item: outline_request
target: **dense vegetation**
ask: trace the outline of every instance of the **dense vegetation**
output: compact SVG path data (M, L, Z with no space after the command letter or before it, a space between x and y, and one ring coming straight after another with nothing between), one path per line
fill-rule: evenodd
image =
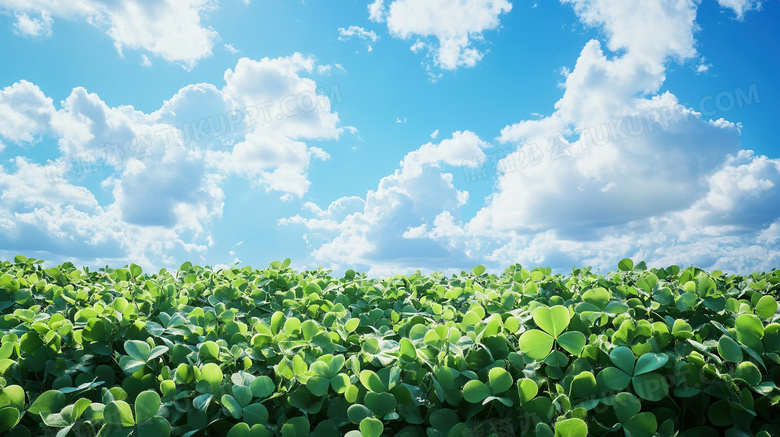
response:
M177 271L147 275L135 264L118 269L80 270L69 263L45 269L41 261L20 256L0 263L0 435L196 436L411 436L446 437L529 435L579 437L587 435L643 436L780 435L780 318L775 297L780 287L780 271L742 276L685 268L647 269L645 264L622 259L616 273L600 274L583 267L566 276L513 264L500 276L485 273L482 266L452 277L417 274L374 280L349 270L343 278L333 278L326 270L298 272L288 268L289 260L259 271L248 267L216 271L185 262Z

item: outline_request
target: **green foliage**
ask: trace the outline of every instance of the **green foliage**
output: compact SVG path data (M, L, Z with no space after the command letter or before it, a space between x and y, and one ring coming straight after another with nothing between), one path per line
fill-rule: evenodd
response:
M340 279L323 270L296 272L289 268L290 261L275 262L263 271L247 267L218 270L185 263L177 270L148 274L134 264L117 269L79 270L69 263L44 269L40 260L21 256L0 263L0 435L200 436L257 437L347 436L351 437L500 435L510 429L515 435L580 437L607 434L631 437L689 435L780 436L780 320L777 301L780 271L739 276L674 266L657 270L625 258L612 273L600 274L583 267L564 277L547 268L528 270L514 264L497 276L480 265L454 276L412 274L373 280L350 269Z

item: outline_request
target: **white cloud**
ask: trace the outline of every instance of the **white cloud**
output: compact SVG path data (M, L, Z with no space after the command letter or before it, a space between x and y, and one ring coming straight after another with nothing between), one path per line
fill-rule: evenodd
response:
M33 163L22 157L18 157L11 160L16 168L15 174L9 174L0 167L0 184L3 188L0 197L6 210L10 211L20 206L43 204L55 204L59 202L64 202L79 207L94 208L98 206L98 202L90 191L84 187L75 186L62 181L50 181L42 166Z
M221 171L234 172L246 175L268 190L278 191L300 197L308 190L309 183L306 174L312 159L326 160L330 156L321 149L306 146L305 139L337 139L342 131L337 113L331 111L331 103L328 95L319 94L315 80L300 76L301 72L310 73L315 69L314 59L297 54L288 57L255 61L245 58L240 59L235 69L225 72L226 84L222 91L238 102L241 107L260 105L257 122L242 141L237 143L230 154L216 152L211 155L212 165Z
M66 2L51 0L0 0L0 10L6 10L15 13L17 19L15 27L19 33L28 36L50 35L53 18L84 21L106 31L120 53L126 48L147 51L168 61L181 63L187 68L192 68L199 60L211 55L213 45L218 36L217 32L202 26L201 19L203 14L217 6L215 0L166 0L151 2L140 0L130 0L119 2L109 2L94 0L75 0ZM30 14L40 16L40 18L30 18Z
M200 244L184 237L181 229L156 226L139 226L124 221L117 205L100 206L90 190L63 181L51 183L43 166L29 162L23 158L15 158L13 162L16 172L10 172L0 166L0 224L0 253L5 257L22 252L55 262L72 261L76 264L104 265L110 263L125 263L133 261L147 268L174 264L173 250L178 249L190 253L203 253L207 246L206 242Z
M773 223L768 227L760 232L757 239L759 243L768 244L777 244L780 240L780 219Z
M582 208L566 212L572 223L554 222L533 232L506 223L494 232L484 232L484 224L474 220L462 224L448 218L430 230L424 228L418 235L460 250L478 260L498 267L518 262L524 265L545 265L567 272L572 266L589 265L605 270L614 270L616 261L624 257L647 260L652 267L664 267L674 264L684 267L694 265L709 270L718 269L730 272L744 273L774 269L780 261L780 251L777 246L780 233L780 211L775 207L780 201L780 159L757 157L748 151L740 151L737 156L730 156L708 176L702 193L680 210L661 212L648 212L632 219L613 219L614 210L605 209L602 216L612 220L581 227L578 222L590 209ZM661 209L672 190L667 190L654 199L645 199ZM551 200L549 204L553 207L570 199L544 193L536 194ZM596 194L586 192L582 195L592 200ZM519 185L514 191L521 192L527 188ZM603 208L604 204L594 204L589 208Z
M47 37L51 35L51 31L53 20L47 11L40 11L40 18L31 17L26 13L20 13L16 14L16 22L14 26L16 32L24 36L31 37L37 37L42 36Z
M15 248L54 261L70 258L92 264L130 260L148 267L172 266L178 253L203 255L214 243L210 233L221 217L224 203L223 181L232 175L246 176L265 190L280 192L285 199L303 196L309 185L306 173L312 161L329 159L328 153L320 147L308 146L306 141L336 139L341 132L338 115L331 111L329 96L317 94L317 83L303 75L315 69L314 60L297 54L289 57L254 61L245 58L225 74L226 82L222 90L211 84L188 85L150 114L128 106L109 107L98 95L78 86L58 107L34 84L22 81L0 91L0 139L11 145L5 152L23 154L28 147L51 147L42 153L54 162L33 162L31 158L16 156L8 167L0 166L0 244L2 257ZM88 189L96 180L100 181L98 189Z
M415 151L408 153L400 164L402 172L409 176L419 174L425 165L442 163L453 166L458 166L468 159L476 158L478 160L484 159L483 149L489 146L471 131L457 132L453 133L452 138L443 140L439 144L429 143L423 145Z
M241 51L237 49L231 44L224 44L224 48L230 53L235 54L240 52Z
M427 232L429 237L469 251L478 246L483 257L497 265L515 262L550 265L564 270L584 263L611 270L616 259L628 256L645 259L655 265L676 264L745 271L771 267L780 257L780 252L766 243L780 212L769 205L777 205L778 162L739 151L739 126L724 120L705 120L700 114L680 104L672 93L656 94L665 80L665 63L698 57L694 41L696 4L688 1L623 3L612 0L590 1L564 0L572 4L584 23L604 29L610 49L619 54L611 58L603 53L599 41L590 41L583 49L574 69L567 74L564 94L549 117L519 122L503 129L498 142L517 145L519 151L504 160L500 168L517 170L499 174L495 191L472 220L464 223L448 223L446 232ZM539 151L542 158L532 166L527 164L532 151ZM464 232L451 231L453 226L459 226Z
M362 27L353 25L346 28L338 28L340 41L346 41L354 37L364 40L374 42L378 40L378 36L375 32L366 30Z
M425 266L458 264L464 257L446 246L426 238L416 238L429 226L444 229L459 213L459 208L468 201L468 193L456 189L452 183L453 175L442 171L443 165L459 165L465 157L484 156L482 149L488 146L471 131L454 132L452 137L437 144L429 143L407 154L393 174L382 178L375 191L369 191L364 199L349 196L334 201L324 210L310 202L303 206L315 217L305 218L300 215L280 220L280 225L303 225L315 234L307 236L307 241L317 240L320 245L314 248L313 257L316 262L339 266L367 266L372 274L386 274L396 269L413 269Z
M473 220L474 228L504 232L510 229L532 231L613 225L685 207L703 194L704 177L738 149L738 131L732 126L718 127L697 118L697 114L679 104L674 96L668 93L650 98L639 97L657 92L665 78L665 63L670 57L680 59L694 56L695 5L687 1L626 3L614 0L563 0L573 5L582 22L605 29L611 50L626 50L611 60L602 51L599 41L588 41L574 68L566 77L564 95L555 105L556 111L548 117L520 122L503 129L498 142L518 145L519 152L507 159L507 168L511 168L511 160L538 150L548 157L536 165L499 176L496 192Z
M657 74L664 68L663 63L667 58L686 59L696 55L694 33L699 27L695 24L696 12L696 3L692 0L669 0L660 2L655 0L641 0L634 2L626 2L618 0L561 0L562 2L571 4L582 22L587 25L603 29L608 39L608 48L613 51L625 49L645 63L655 68L648 73Z
M736 232L750 232L751 230L768 228L778 217L779 212L777 206L780 201L780 159L770 159L765 156L755 156L752 151L742 150L735 156L730 156L723 167L708 177L708 193L677 216L684 222L684 233L689 234L721 228Z
M452 139L426 144L407 155L393 175L382 178L376 191L368 192L363 209L338 219L327 218L319 208L309 207L314 217L294 216L282 222L306 226L313 234L306 235L315 262L338 266L365 266L373 275L419 268L445 270L483 262L498 268L517 262L566 270L577 265L590 265L607 270L623 257L647 260L652 266L691 265L741 273L777 267L780 257L776 244L780 230L780 160L757 156L740 149L739 125L722 119L710 120L680 103L671 92L659 93L666 77L667 63L698 59L695 40L697 3L689 0L622 2L615 0L563 0L572 5L583 23L604 30L608 54L597 39L587 43L563 84L564 92L551 114L505 126L496 141L517 149L500 163L494 191L472 219L464 219L462 210L469 194L455 186L453 177L441 167L484 160L483 143L471 133L454 134ZM541 159L530 165L531 151L539 151ZM392 5L385 16L390 26Z
M206 167L197 153L188 153L185 149L175 148L166 152L162 159L131 159L113 184L112 194L125 222L142 226L159 226L167 228L177 227L201 233L211 219L221 217L224 196L219 185L219 177L206 173Z
M485 54L474 46L474 41L482 39L482 32L499 28L500 23L499 16L509 12L513 6L506 0L395 0L385 8L383 1L379 0L369 6L370 19L377 22L386 20L389 31L395 37L405 39L418 38L413 47L413 51L427 48L436 66L448 70L452 70L462 67L473 67ZM437 42L422 42L432 38Z
M566 131L561 125L532 121L506 128L498 141L506 143L521 143L521 151L529 157L532 149L541 150L544 156L538 164L501 175L497 182L497 190L484 210L477 214L475 224L504 230L509 228L532 230L562 227L601 226L628 221L685 207L704 194L707 175L725 161L728 154L737 152L739 143L738 132L734 125L718 125L696 118L700 115L680 105L673 95L666 93L650 99L638 99L624 103L634 107L627 113L616 112L601 123L576 123L579 134L570 143L561 134ZM505 160L504 168L521 167L517 152Z
M376 0L368 6L369 14L369 20L376 22L383 22L384 20L385 9L384 4L384 0Z
M436 139L439 133L439 130L437 129L430 134L430 136L432 139Z
M316 70L317 74L328 75L332 72L334 68L342 72L346 72L346 70L341 64L338 63L334 64L321 64L316 66Z
M19 82L0 90L0 136L4 137L14 143L31 143L44 133L56 115L56 111L51 98L46 97L38 87L27 81L23 80Z
M363 210L365 206L365 202L362 198L355 196L349 196L340 198L334 201L324 210L317 205L311 202L307 202L303 204L303 208L316 216L312 218L305 218L300 215L287 218L283 218L279 220L279 225L288 225L297 224L306 226L309 229L315 231L336 231L340 228L341 222L351 215L359 212Z
M354 37L366 42L368 52L373 51L373 46L368 42L376 42L379 38L375 32L366 30L362 27L353 25L346 28L338 28L339 34L340 35L338 39L341 41L347 41Z
M733 10L739 20L743 19L745 13L752 10L761 10L762 0L717 0L721 7Z

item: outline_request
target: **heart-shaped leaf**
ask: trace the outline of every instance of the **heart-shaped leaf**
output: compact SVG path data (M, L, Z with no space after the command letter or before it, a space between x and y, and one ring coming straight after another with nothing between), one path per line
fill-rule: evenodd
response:
M314 376L309 379L306 383L307 388L313 395L318 396L324 396L327 392L330 385L330 379L325 377L319 376Z
M58 390L49 390L40 395L27 410L28 413L33 414L49 414L60 411L66 402L66 396Z
M137 428L139 436L160 437L168 437L171 432L171 426L165 418L157 416L139 424Z
M199 351L199 359L204 361L219 360L219 355L220 347L216 342L212 341L206 341L200 346Z
M742 362L743 358L743 353L742 349L738 343L731 338L725 335L723 335L718 342L717 348L718 352L724 360L736 363Z
M448 433L456 424L460 422L460 418L456 412L450 409L444 409L436 410L431 413L430 420L431 426L436 430L444 434Z
M364 418L360 423L359 427L361 436L364 437L379 437L383 434L384 428L383 423L379 420L372 418Z
M11 406L21 411L24 410L25 400L25 391L20 385L11 385L4 388L0 389L0 406Z
M664 354L645 353L639 357L634 368L633 376L635 376L651 372L660 368L668 361L668 356Z
M328 376L332 377L336 375L343 367L345 363L345 359L344 355L335 355L331 360L329 364L328 370L329 372Z
M106 425L118 428L134 427L135 423L130 405L123 401L119 400L117 401L113 401L107 404L104 410L104 418L106 422Z
M723 427L729 426L733 424L733 420L731 411L731 407L728 401L720 399L712 403L708 409L708 419L713 425Z
M317 323L311 320L305 320L301 325L301 331L304 337L304 340L308 341L316 335L320 330L320 328Z
M364 387L371 391L378 392L386 392L389 390L387 388L376 373L370 370L364 370L360 373L359 378Z
M364 405L360 404L355 404L348 407L347 414L350 421L355 424L359 424L362 420L368 417L373 417L373 413L369 408Z
M658 427L656 418L654 414L649 412L636 414L636 415L623 422L623 429L627 437L651 437L655 435Z
M226 437L250 437L250 427L247 423L239 422L232 427L227 433Z
M232 387L233 396L242 408L249 405L252 399L253 395L251 389L248 387L236 385Z
M0 409L0 432L5 432L16 426L20 419L20 415L19 411L15 408L11 407L7 407Z
M609 389L619 391L624 390L631 382L631 376L630 376L621 370L614 367L609 367L602 370L600 374L602 379Z
M544 331L553 337L557 339L559 335L564 332L570 321L570 317L569 310L560 304L551 308L541 306L536 308L533 313L534 322Z
M523 379L518 382L518 389L520 401L521 404L528 402L534 398L538 393L538 385L533 380L529 379Z
M598 390L596 380L593 374L589 371L585 371L580 373L572 379L570 391L571 393L571 397L575 399L580 398L593 398L598 394Z
M238 403L233 396L227 394L222 396L221 401L222 405L227 409L232 417L236 419L240 419L242 417L243 411L242 407Z
M126 353L131 357L139 361L146 362L150 356L151 350L151 346L147 342L136 340L130 340L125 342L124 348Z
M135 402L135 407L136 419L139 424L152 418L158 411L161 405L161 398L155 391L144 391L137 396Z
M743 362L737 366L735 374L735 378L741 379L751 386L757 385L761 382L762 376L760 371L757 366L750 362Z
M623 392L617 394L615 397L613 406L616 416L621 423L626 423L631 418L638 414L641 410L641 402L637 397L630 393Z
M593 289L586 291L582 296L583 301L592 305L599 309L603 309L610 300L610 294L604 287L598 287Z
M211 389L211 393L217 393L218 390L223 380L224 376L219 366L213 363L208 363L203 366L200 371L201 373L201 380L205 381L209 385Z
M473 380L468 382L467 382L463 388L463 396L468 402L473 403L481 403L485 399L492 394L490 388L479 380Z
M256 424L264 424L268 423L269 414L267 409L264 405L257 403L251 404L243 408L243 419L250 427Z
M754 315L750 314L742 314L736 318L735 324L738 340L742 341L741 337L754 337L759 339L763 337L764 331L762 323L760 319Z
M124 373L129 375L134 373L146 365L146 361L141 361L129 356L123 356L120 360L120 367Z
M573 418L571 419L559 420L555 425L555 437L587 437L588 428L586 423L582 420L578 418Z
M624 372L629 375L634 375L634 367L635 361L634 354L632 350L624 346L619 346L612 350L609 355L612 362L620 369Z
M570 353L575 356L579 356L586 343L586 339L585 335L578 331L572 331L563 334L559 336L557 340L561 347Z
M626 258L621 260L618 264L618 269L625 272L630 271L633 269L634 265L633 261L628 258Z
M267 376L263 375L258 377L253 380L249 387L252 392L253 396L259 398L265 398L269 396L274 392L276 388L274 384L272 379Z
M345 373L341 373L333 377L330 381L331 386L334 391L339 394L344 393L350 385L350 379Z
M502 368L494 367L489 372L489 382L490 390L494 396L502 393L508 390L512 385L514 381L511 375L506 370Z
M295 417L288 420L282 427L281 432L283 437L306 437L309 435L309 431L310 425L308 420L304 417Z
M778 304L774 297L767 295L760 298L756 304L755 309L755 313L760 317L766 319L770 318L776 314L778 309Z
M370 392L366 394L364 401L366 406L378 417L383 417L396 409L397 405L397 401L393 395L389 393L382 393Z
M520 349L522 353L537 361L542 360L549 355L552 350L554 341L553 337L542 331L533 329L525 332L520 336L519 341Z
M648 373L633 377L633 388L638 396L644 399L652 401L659 401L667 396L669 392L669 385L666 379L662 375L655 373Z

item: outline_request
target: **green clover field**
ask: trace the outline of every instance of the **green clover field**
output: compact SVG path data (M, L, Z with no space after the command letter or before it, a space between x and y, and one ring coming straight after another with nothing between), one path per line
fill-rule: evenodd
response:
M0 434L10 436L77 436L378 437L382 436L437 437L503 436L578 437L601 435L636 437L663 436L780 436L780 319L776 297L780 288L780 270L743 276L673 266L659 270L624 258L613 273L598 273L579 267L567 275L552 274L550 269L509 266L501 275L487 274L483 265L457 275L398 275L377 280L349 270L340 278L325 270L298 272L289 268L289 259L260 270L248 267L219 270L185 263L177 270L149 274L133 263L123 268L79 269L70 263L44 269L43 261L21 256L0 263Z

